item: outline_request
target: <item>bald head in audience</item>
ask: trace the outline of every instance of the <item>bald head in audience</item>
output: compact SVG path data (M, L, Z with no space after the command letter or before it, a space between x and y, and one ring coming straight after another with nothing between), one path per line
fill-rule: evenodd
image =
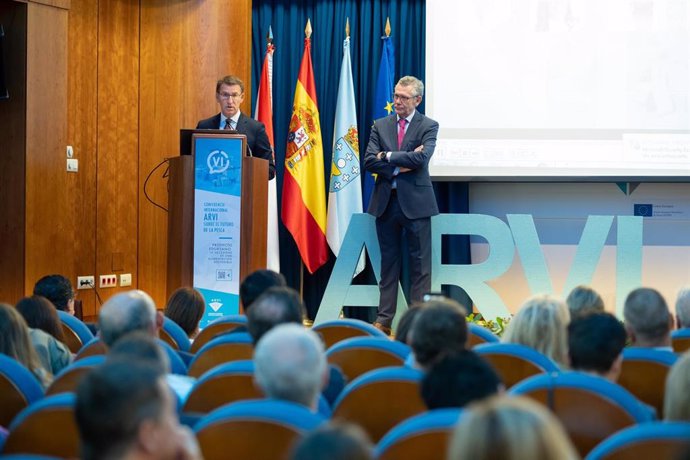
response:
M663 297L657 290L649 288L639 288L634 290L627 296L624 306L625 327L634 346L648 348L671 349L671 332L673 325L673 318Z
M131 332L138 331L143 331L156 336L162 323L162 318L157 312L153 299L142 290L133 290L117 294L110 298L103 306L100 311L98 320L100 336L106 346L110 347L121 337Z
M298 403L316 410L320 393L326 384L328 377L328 370L323 345L316 333L297 324L281 324L267 332L259 341L255 348L254 355L255 372L254 377L257 384L268 397Z

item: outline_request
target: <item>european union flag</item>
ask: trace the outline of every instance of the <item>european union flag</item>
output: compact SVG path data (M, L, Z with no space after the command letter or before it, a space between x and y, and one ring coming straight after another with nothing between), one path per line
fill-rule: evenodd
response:
M394 71L395 67L394 56L394 47L390 35L382 36L383 46L373 105L372 121L389 115L394 111L392 97L394 90ZM368 208L369 201L374 187L374 181L371 173L367 172L364 176L364 192L363 197L364 211Z
M634 216L651 217L653 216L653 204L634 204Z

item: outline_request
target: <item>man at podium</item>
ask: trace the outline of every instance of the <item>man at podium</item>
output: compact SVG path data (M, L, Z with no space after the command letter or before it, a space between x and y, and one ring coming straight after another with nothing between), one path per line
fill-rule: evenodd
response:
M225 129L246 135L248 149L251 156L262 158L269 161L269 180L275 176L275 168L272 149L263 124L241 113L240 106L244 98L244 82L239 78L230 74L217 81L216 88L216 99L220 106L220 112L212 117L199 121L196 129Z

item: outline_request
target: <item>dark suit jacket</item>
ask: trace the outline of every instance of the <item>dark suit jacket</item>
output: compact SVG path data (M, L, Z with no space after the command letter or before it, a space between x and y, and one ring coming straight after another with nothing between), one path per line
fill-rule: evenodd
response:
M237 133L246 135L247 139L247 144L250 150L251 155L255 157L263 158L269 161L269 180L275 176L275 166L271 146L266 133L264 124L241 113L236 128ZM199 121L196 128L199 129L220 129L221 113L215 114L215 116Z
M394 171L396 167L410 167L411 171L398 174L395 178L397 185L397 194L401 209L407 218L414 219L433 216L439 213L428 169L428 163L434 151L439 126L437 122L416 111L408 127L400 149L397 145L397 118L395 114L376 120L372 128L365 158L365 168L372 173L376 173L377 177L368 212L377 217L383 214L390 198ZM380 152L392 151L390 160L378 160L376 154ZM421 145L425 147L420 153L413 150Z

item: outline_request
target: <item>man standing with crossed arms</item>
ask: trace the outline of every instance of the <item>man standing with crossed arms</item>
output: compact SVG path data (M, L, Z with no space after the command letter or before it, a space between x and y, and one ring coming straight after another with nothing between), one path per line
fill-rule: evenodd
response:
M376 229L381 252L380 302L374 326L390 335L392 322L396 311L398 286L401 266L400 245L404 234L409 247L411 284L410 303L422 300L423 294L430 290L431 250L431 234L430 217L439 213L427 165L434 152L439 124L415 110L423 98L424 84L414 76L404 76L396 84L393 99L395 113L374 121L365 158L365 168L377 177L368 212L376 217Z

